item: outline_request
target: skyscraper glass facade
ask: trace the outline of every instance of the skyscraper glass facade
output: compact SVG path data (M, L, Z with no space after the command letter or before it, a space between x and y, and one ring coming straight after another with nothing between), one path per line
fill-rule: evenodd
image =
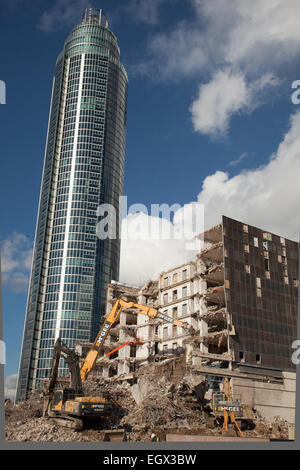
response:
M126 72L120 61L120 52L115 35L109 30L107 21L101 10L88 9L84 12L82 23L74 28L65 43L64 48L57 60L52 92L45 156L30 282L17 387L17 400L25 399L29 391L40 386L50 370L54 341L59 335L69 347L73 347L76 341L92 341L98 331L105 308L105 286L112 279L118 279L120 247L118 224L116 228L116 238L101 240L96 236L97 208L100 204L112 204L119 216L119 198L123 191L126 121L127 89L128 80ZM68 371L61 362L60 374Z

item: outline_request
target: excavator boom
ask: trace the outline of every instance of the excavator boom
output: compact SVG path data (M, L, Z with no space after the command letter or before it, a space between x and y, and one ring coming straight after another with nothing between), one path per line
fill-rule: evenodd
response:
M135 308L138 314L142 314L154 319L154 317L181 327L188 330L188 326L176 319L173 319L152 307L139 304L132 302L128 302L120 298L115 301L115 302L112 308L100 330L89 352L88 353L80 371L82 381L85 381L95 364L100 351L107 336L112 326L118 319L123 309L128 309Z

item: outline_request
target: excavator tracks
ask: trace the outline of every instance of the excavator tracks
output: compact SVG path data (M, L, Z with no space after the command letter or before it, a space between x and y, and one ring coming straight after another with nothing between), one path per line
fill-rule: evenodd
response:
M83 422L81 419L73 417L67 416L65 417L51 417L50 419L54 422L60 426L66 427L77 431L81 431L83 428Z

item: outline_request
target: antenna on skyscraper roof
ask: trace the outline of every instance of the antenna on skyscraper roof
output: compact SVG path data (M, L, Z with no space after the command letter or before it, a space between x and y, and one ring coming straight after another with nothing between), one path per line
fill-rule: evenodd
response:
M103 26L108 29L108 20L105 14L102 9L99 9L87 8L84 13L82 17L82 24L94 24L98 25Z

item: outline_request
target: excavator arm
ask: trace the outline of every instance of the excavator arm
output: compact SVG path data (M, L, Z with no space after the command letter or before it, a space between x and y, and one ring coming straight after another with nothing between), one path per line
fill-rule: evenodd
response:
M58 376L58 370L60 358L64 358L69 367L70 375L70 387L74 390L76 394L80 396L82 393L82 384L80 372L79 359L75 351L71 349L63 343L59 337L54 344L54 352L53 356L51 369L48 382L44 390L44 406L43 415L45 415L49 405L50 401L55 390Z
M123 309L129 309L133 308L137 309L137 313L145 315L151 318L157 318L188 330L188 326L181 322L166 315L152 307L139 304L132 302L128 302L120 298L115 301L115 302L112 308L100 330L80 370L81 380L85 381L95 364L100 351L101 351L104 342L112 326L118 319Z
M114 353L127 345L132 346L140 345L144 344L144 341L140 340L137 338L135 338L134 341L126 341L116 348L110 351L109 352L98 359L96 360L99 361L103 360L108 357Z

